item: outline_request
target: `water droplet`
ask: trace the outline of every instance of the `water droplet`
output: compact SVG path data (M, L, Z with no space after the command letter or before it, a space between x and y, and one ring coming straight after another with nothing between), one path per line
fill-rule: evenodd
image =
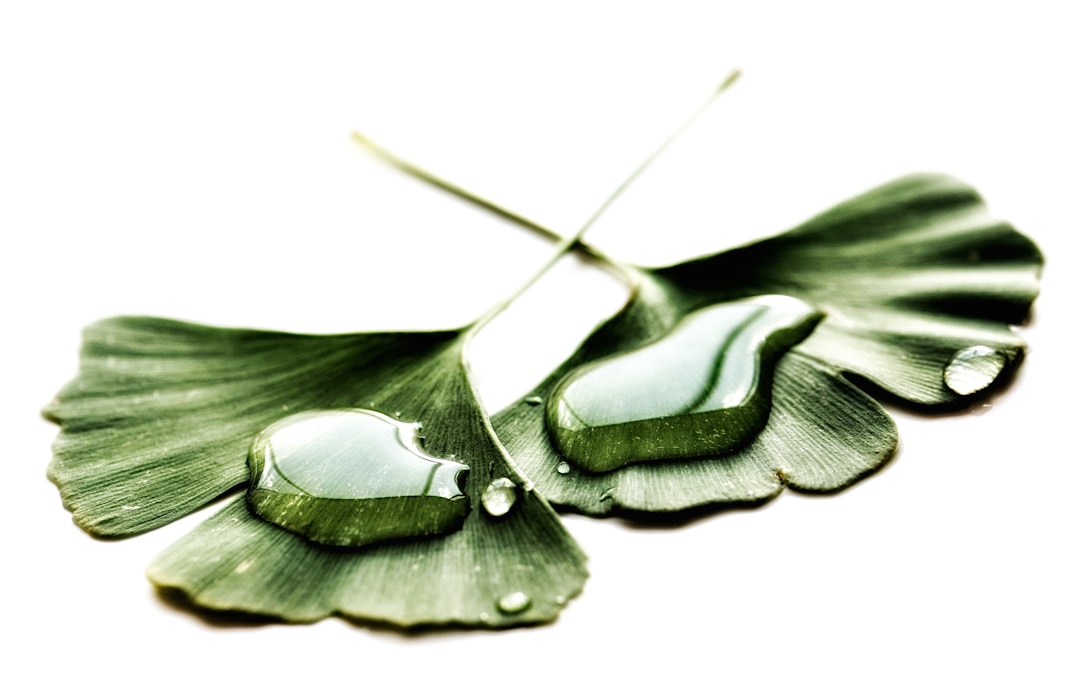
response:
M772 370L779 358L792 346L806 337L823 315L811 306L793 297L770 295L710 306L687 315L669 333L641 347L576 368L559 383L547 403L547 423L558 449L566 458L591 472L606 472L636 462L720 454L747 444L765 425L771 406Z
M500 611L506 614L517 614L529 608L532 602L530 597L524 592L517 591L505 595L498 600L497 606Z
M460 528L468 511L468 500L461 489L469 467L459 463L432 457L421 450L416 439L416 425L401 422L379 412L357 409L307 412L280 419L255 437L248 455L252 479L247 501L254 511L267 520L324 545L360 546L392 539L445 534Z
M483 507L488 514L493 517L500 517L506 515L512 509L518 498L518 489L516 484L508 478L499 478L494 480L486 487L481 498Z
M953 356L943 372L944 383L954 392L959 395L970 395L987 387L995 380L1007 364L1007 356L992 347L977 345L958 350Z
M531 406L536 406L543 403L542 397L533 395L525 398L524 402Z
M569 473L571 469L570 465L566 462L561 462L556 469L559 474L564 474L564 475Z

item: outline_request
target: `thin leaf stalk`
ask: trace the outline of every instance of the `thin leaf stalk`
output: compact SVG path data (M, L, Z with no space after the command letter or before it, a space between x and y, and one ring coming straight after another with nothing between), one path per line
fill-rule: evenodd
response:
M735 83L741 74L739 70L733 70L708 96L698 108L675 130L656 147L604 201L573 236L566 237L523 215L476 194L394 154L359 132L352 133L353 140L363 148L397 169L513 223L558 243L549 259L509 295L496 303L468 327L469 338L504 311L554 266L565 255L573 250L584 254L617 276L634 291L639 281L639 273L632 267L616 261L597 249L582 243L584 235L651 165L662 154L707 111L716 99Z

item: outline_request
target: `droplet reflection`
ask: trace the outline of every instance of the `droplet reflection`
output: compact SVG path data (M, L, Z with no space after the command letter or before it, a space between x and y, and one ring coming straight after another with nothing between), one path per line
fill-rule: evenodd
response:
M953 356L943 372L944 383L954 392L959 395L968 395L978 392L993 383L1007 364L1007 357L996 349L982 345L976 345L959 350Z
M607 472L632 463L715 455L746 445L765 425L771 408L772 370L783 354L811 332L823 315L812 306L791 296L767 295L709 306L688 314L666 334L638 348L583 365L568 374L555 388L547 402L547 424L557 449L569 460L588 472Z
M516 484L506 477L493 480L485 489L481 498L482 505L487 514L493 517L501 517L508 514L518 500L518 489Z
M461 489L468 470L467 465L430 456L419 448L417 424L402 422L376 411L353 409L301 413L279 420L255 436L249 455L251 485L248 494L249 505L260 517L319 543L343 546L360 546L388 540L450 533L460 528L468 511L468 500Z
M526 593L518 591L505 595L498 600L497 606L500 611L506 614L515 614L525 611L531 604L531 599Z

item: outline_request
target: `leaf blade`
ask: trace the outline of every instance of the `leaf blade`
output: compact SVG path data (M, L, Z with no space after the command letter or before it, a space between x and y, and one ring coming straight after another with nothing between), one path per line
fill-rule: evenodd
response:
M1042 255L1031 241L989 213L976 191L950 177L923 174L905 177L852 199L782 235L741 248L659 269L619 268L636 276L636 291L624 309L597 328L573 355L529 395L545 398L561 377L579 365L663 336L683 315L705 306L761 294L788 294L821 308L826 315L813 333L779 364L774 385L775 409L760 438L774 442L766 450L754 446L728 457L728 476L743 471L750 477L718 477L709 470L719 459L697 459L678 465L643 464L622 473L589 477L577 473L580 493L553 471L560 461L524 400L493 416L496 429L513 455L551 502L600 516L619 511L663 512L707 504L761 501L781 491L780 481L806 491L830 491L849 485L887 462L896 444L895 427L886 413L844 378L846 373L860 376L916 405L935 407L967 402L981 392L955 393L945 386L942 374L956 352L977 343L999 351L1005 365L992 381L1003 382L1023 357L1024 344L1007 326L1024 318L1037 294ZM829 404L816 414L812 398L800 398L807 413L800 417L792 408L799 390L828 382ZM783 441L800 439L798 427L818 428L823 438L788 450ZM863 413L860 425L834 402Z
M462 355L470 331L309 336L216 328L145 318L101 322L89 329L83 371L45 412L64 427L50 472L81 523L102 534L122 535L155 528L204 504L208 494L218 495L247 480L246 450L255 433L279 418L305 408L365 407L424 425L424 450L434 456L467 462L471 469L465 489L472 506L462 530L443 537L388 543L351 551L318 545L257 517L240 498L161 554L147 572L155 583L185 592L193 603L215 609L239 609L304 622L335 614L405 626L455 624L509 626L549 621L584 586L586 558L553 512L508 460L472 390ZM496 477L509 477L525 490L512 512L496 521L483 516L479 500L485 486ZM500 596L526 590L531 598L529 607L509 614L496 609ZM178 408L179 393L195 384L217 395ZM124 452L124 439L148 425L153 435L130 437ZM155 388L163 402L144 408ZM116 504L138 506L135 519ZM181 446L183 455L169 457L169 445ZM145 482L144 469L162 471ZM432 601L431 595L448 595L443 604Z
M401 374L406 365L395 354L436 352L458 336L459 332L308 336L285 333L217 328L156 318L122 317L100 321L86 328L79 373L43 412L61 425L48 471L77 523L95 535L121 537L152 530L194 511L247 481L247 449L252 436L280 416L321 404L325 407L351 407Z

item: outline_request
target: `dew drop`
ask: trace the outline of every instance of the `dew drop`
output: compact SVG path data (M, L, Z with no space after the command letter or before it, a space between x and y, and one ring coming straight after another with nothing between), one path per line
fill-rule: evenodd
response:
M958 350L943 371L944 382L952 391L959 395L969 395L977 392L992 384L1007 364L1006 355L993 348L983 345L977 345Z
M481 498L482 504L487 514L493 517L501 517L508 514L518 500L518 489L516 484L506 477L493 480L485 489Z
M533 395L525 398L524 402L531 406L536 406L543 403L542 397Z
M525 592L517 591L503 596L497 601L497 606L500 611L506 614L516 614L522 612L530 607L532 602L530 597Z
M570 465L566 462L561 462L556 469L558 473L564 475L569 473L571 469Z
M811 332L823 315L813 307L793 297L770 295L710 306L688 314L671 331L644 346L581 366L568 374L556 387L547 403L547 424L557 448L570 461L591 472L607 472L635 462L675 459L719 454L744 446L765 426L771 407L772 369L783 354Z
M302 412L279 420L255 436L249 452L251 483L247 496L250 507L262 518L319 543L342 546L361 546L389 540L452 533L461 527L468 512L468 499L461 489L469 468L463 464L430 456L420 449L417 439L417 426L369 409Z

